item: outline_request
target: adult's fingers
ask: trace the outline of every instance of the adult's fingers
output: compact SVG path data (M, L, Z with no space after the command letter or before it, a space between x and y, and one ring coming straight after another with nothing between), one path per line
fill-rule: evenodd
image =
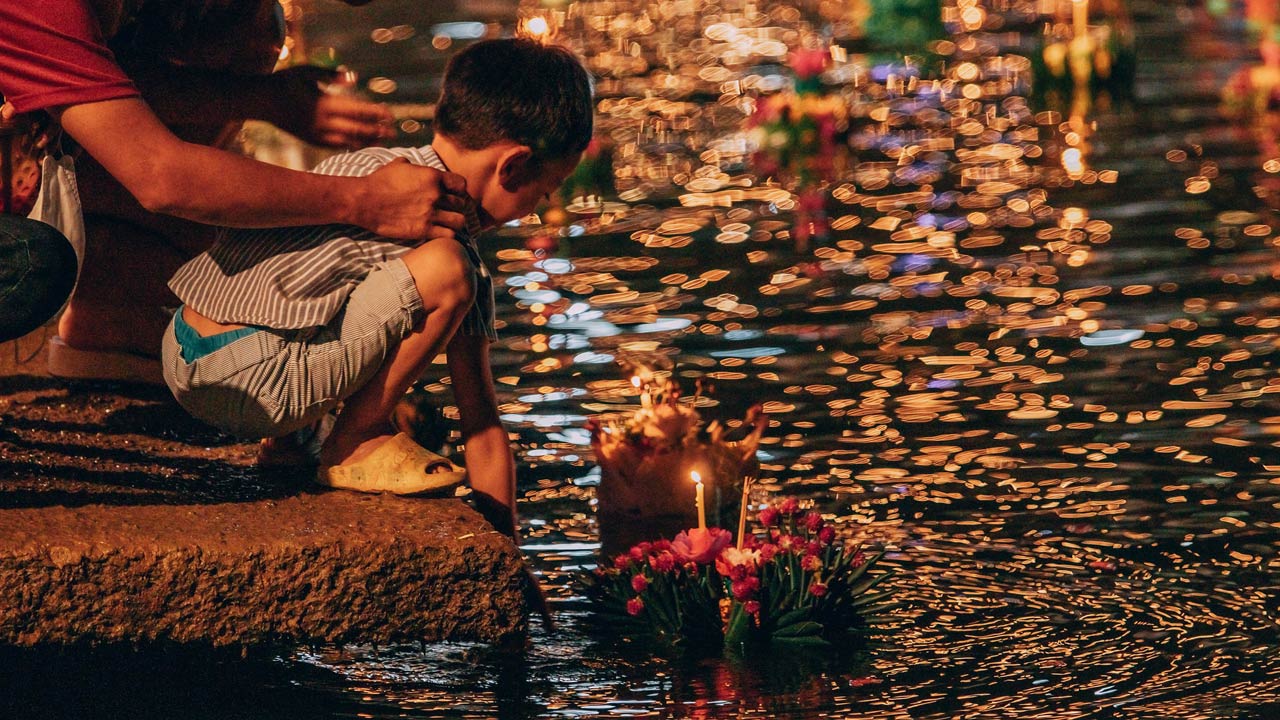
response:
M467 224L466 216L462 213L440 209L438 201L431 220L432 224L450 228L455 231L461 231L465 229Z
M357 120L362 120L370 122L391 122L393 117L389 109L382 105L347 96L336 95L328 96L321 101L321 106L325 112Z
M442 184L449 192L465 196L466 190L466 180L461 175L451 172L442 172Z
M359 121L339 116L326 116L316 118L316 133L322 141L335 146L347 146L355 144L372 142L376 140L393 136L394 132L388 127Z
M453 211L457 213L466 214L470 209L473 201L466 195L445 191L435 202L434 207L440 210L446 210Z
M16 113L16 109L10 102L4 102L0 107L0 120L7 121L11 119Z

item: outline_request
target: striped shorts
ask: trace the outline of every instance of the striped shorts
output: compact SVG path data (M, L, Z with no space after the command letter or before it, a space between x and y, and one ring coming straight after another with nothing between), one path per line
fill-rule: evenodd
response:
M234 435L249 438L279 437L316 421L362 387L379 371L399 342L421 322L425 312L413 278L402 260L394 259L379 265L353 290L342 310L324 327L298 331L265 329L249 334L189 363L184 362L172 322L165 332L162 347L162 367L164 379L178 402L193 416Z

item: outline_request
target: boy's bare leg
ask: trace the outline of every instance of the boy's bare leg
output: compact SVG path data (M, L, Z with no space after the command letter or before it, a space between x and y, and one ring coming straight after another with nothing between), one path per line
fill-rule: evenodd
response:
M393 349L389 359L366 385L346 399L330 436L321 450L320 462L323 467L358 462L392 436L389 422L393 409L412 383L420 377L434 358L443 350L465 316L473 297L471 270L460 245L453 238L430 240L402 257L415 281L426 312L425 320Z

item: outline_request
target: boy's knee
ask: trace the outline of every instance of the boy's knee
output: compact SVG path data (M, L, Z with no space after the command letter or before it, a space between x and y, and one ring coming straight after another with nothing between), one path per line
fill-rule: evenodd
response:
M464 250L453 240L443 239L430 241L405 255L404 260L413 277L426 313L442 312L452 315L463 315L474 301L475 287L473 270Z

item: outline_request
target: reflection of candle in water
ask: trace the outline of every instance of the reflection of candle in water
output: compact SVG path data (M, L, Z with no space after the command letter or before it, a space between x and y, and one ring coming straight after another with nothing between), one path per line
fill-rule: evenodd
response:
M649 408L651 405L651 397L647 388L642 388L642 382L639 376L633 376L631 379L631 383L636 389L640 390L640 397L642 408Z
M1074 33L1075 37L1080 38L1084 37L1087 31L1088 5L1088 0L1072 0L1073 4L1073 19Z
M1077 148L1068 148L1062 152L1061 158L1063 167L1072 179L1079 179L1083 174L1085 169L1081 151Z
M691 478L695 484L696 490L696 505L698 517L698 525L699 529L706 529L704 498L704 487L700 473L696 471L691 471Z

